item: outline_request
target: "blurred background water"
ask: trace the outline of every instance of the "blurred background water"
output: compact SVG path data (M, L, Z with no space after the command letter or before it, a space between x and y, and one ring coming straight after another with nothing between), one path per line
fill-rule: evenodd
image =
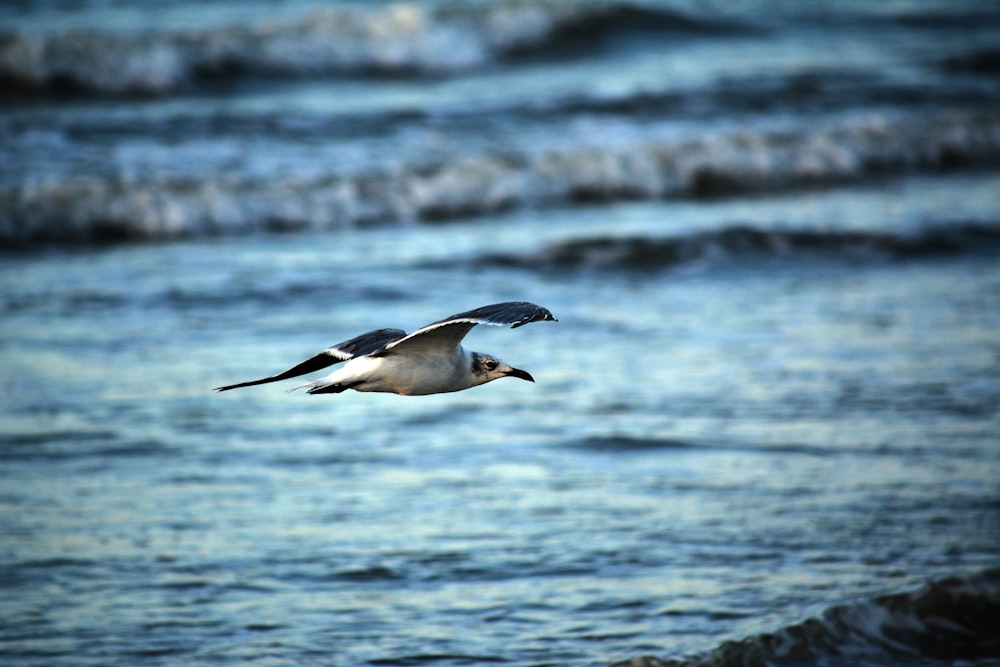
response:
M4 9L0 59L0 662L15 665L604 665L642 655L710 664L1000 664L1000 85L1000 8L981 2L487 2L363 3L21 0ZM211 387L275 373L335 342L384 325L410 330L455 312L507 299L546 305L561 320L513 330L480 327L465 343L532 372L538 384L503 381L458 394L416 398L363 394L309 397L272 385L214 396Z

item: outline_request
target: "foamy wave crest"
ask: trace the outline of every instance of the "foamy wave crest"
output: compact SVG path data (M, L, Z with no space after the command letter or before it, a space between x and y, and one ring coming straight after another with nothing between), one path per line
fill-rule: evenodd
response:
M114 239L156 239L274 229L329 228L400 221L427 220L491 214L507 208L623 199L705 197L764 192L856 182L874 174L896 174L969 165L996 165L1000 159L1000 113L980 111L943 113L901 120L872 116L807 131L754 131L695 139L651 141L609 148L576 148L538 153L485 154L429 167L414 167L361 175L318 178L183 180L165 178L139 182L94 179L23 185L0 191L0 242L7 245L37 242L84 242Z
M890 595L859 604L832 607L821 615L771 633L725 643L708 655L688 660L664 660L653 657L642 657L616 663L610 667L769 667L797 666L824 667L956 664L1000 665L1000 568L976 576L939 580L913 593Z
M279 74L311 75L336 73L443 74L479 67L511 55L558 45L559 41L631 27L688 31L717 31L723 24L711 19L696 19L670 10L625 3L504 2L500 3L449 6L401 3L371 7L359 6L319 8L302 17L203 30L149 31L143 35L80 30L54 34L8 33L0 36L0 82L20 88L74 90L100 94L165 95L205 77L217 77L235 73L269 76Z

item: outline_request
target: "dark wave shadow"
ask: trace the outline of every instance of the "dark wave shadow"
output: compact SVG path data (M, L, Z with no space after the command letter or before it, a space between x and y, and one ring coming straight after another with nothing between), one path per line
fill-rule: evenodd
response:
M576 239L554 243L538 251L525 253L496 253L474 259L476 265L539 270L575 271L588 270L623 272L667 270L690 265L709 266L746 266L766 260L825 262L837 264L865 264L928 260L966 255L991 255L1000 252L1000 223L959 222L952 224L938 224L910 233L905 232L765 229L749 226L732 226L716 231L661 238L643 236L625 237L606 236Z
M953 577L932 582L914 592L888 595L857 603L831 607L820 615L775 631L724 643L708 654L688 659L662 659L646 656L615 663L609 667L776 667L806 666L891 665L974 664L978 660L997 659L1000 651L1000 568L965 577Z

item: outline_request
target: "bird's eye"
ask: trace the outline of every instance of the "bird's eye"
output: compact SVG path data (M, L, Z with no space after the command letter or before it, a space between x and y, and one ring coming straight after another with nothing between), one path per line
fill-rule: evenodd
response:
M495 360L489 359L484 362L484 367L489 371L495 370L498 364Z

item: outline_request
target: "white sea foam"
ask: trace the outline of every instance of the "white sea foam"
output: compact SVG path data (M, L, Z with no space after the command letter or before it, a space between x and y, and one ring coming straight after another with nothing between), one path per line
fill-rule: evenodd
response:
M399 3L377 6L337 6L315 9L303 15L205 29L153 28L143 32L115 32L85 29L56 32L9 32L0 37L0 78L25 88L70 88L102 94L166 95L191 83L200 76L217 76L232 70L254 74L381 73L442 74L480 67L518 50L539 47L562 32L587 26L614 25L617 19L642 11L625 3L592 4L507 2L485 5L424 5L417 3ZM659 20L668 22L672 13L660 10Z
M588 148L510 155L483 154L437 165L337 177L190 180L165 178L134 182L112 179L87 178L16 186L0 192L0 239L4 244L94 241L105 239L153 239L234 233L266 229L328 228L488 214L511 207L560 205L576 201L723 196L854 182L879 174L897 174L962 165L995 164L1000 157L1000 115L989 111L938 113L904 120L871 115L805 131L751 131L692 139L662 140L604 149Z

